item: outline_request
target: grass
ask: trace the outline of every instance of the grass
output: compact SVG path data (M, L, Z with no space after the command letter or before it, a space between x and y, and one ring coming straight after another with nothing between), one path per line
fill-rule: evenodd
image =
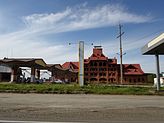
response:
M159 92L157 93L153 87L135 87L121 86L117 86L99 85L88 85L81 87L75 84L54 84L17 84L1 83L0 86L0 92L25 93L46 93L63 94L111 94L128 95L164 95L164 88L162 88L163 92Z

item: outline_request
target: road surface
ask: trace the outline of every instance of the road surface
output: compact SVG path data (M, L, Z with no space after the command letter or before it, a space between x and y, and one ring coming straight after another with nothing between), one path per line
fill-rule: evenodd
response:
M122 123L126 122L133 123L141 122L146 123L156 122L163 123L164 121L164 96L146 96L112 95L75 95L45 94L20 94L4 93L0 93L0 122L23 121L31 121L46 122L44 121L51 122L95 122L99 123L101 122Z

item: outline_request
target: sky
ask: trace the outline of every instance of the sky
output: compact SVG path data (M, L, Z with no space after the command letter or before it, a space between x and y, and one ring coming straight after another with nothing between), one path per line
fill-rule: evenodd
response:
M120 64L119 55L119 39L117 37L119 33L118 26L119 23L123 25L122 30L125 33L122 37L123 52L126 53L123 57L123 64L140 64L144 72L155 73L155 57L150 55L142 55L141 48L147 43L157 36L164 32L164 7L163 9L164 1L162 0L0 0L0 58L3 59L4 57L13 58L43 58L47 64L62 64L68 61L78 61L78 41L85 41L85 58L88 58L92 54L93 44L102 46L104 54L110 58L116 57ZM164 71L164 60L163 56L160 56L161 71Z

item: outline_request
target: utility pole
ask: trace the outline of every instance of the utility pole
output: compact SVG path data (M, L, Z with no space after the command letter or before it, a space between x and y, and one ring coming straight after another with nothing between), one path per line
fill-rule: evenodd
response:
M116 37L120 39L120 55L119 53L120 57L120 84L123 84L123 70L122 61L122 57L124 54L122 52L122 34L123 36L124 32L122 32L122 26L123 25L119 24L119 36Z

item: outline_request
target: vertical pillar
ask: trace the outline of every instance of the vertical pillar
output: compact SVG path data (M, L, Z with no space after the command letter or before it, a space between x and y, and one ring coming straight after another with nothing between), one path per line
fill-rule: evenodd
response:
M33 67L31 67L31 82L35 82L35 68Z
M80 86L84 86L84 41L79 41L79 84Z
M10 82L14 82L14 70L12 69L11 73L11 77Z
M156 59L156 70L157 84L157 91L161 90L160 89L160 73L159 60L159 55L157 54L155 55Z
M17 70L18 68L16 67L12 67L11 78L10 82L14 82L15 81L16 83L17 79Z
M2 82L2 73L0 73L0 82Z
M54 72L55 74L53 67L51 70L51 82L54 82L55 80L55 76Z
M40 70L38 68L36 72L37 72L37 78L40 79Z

